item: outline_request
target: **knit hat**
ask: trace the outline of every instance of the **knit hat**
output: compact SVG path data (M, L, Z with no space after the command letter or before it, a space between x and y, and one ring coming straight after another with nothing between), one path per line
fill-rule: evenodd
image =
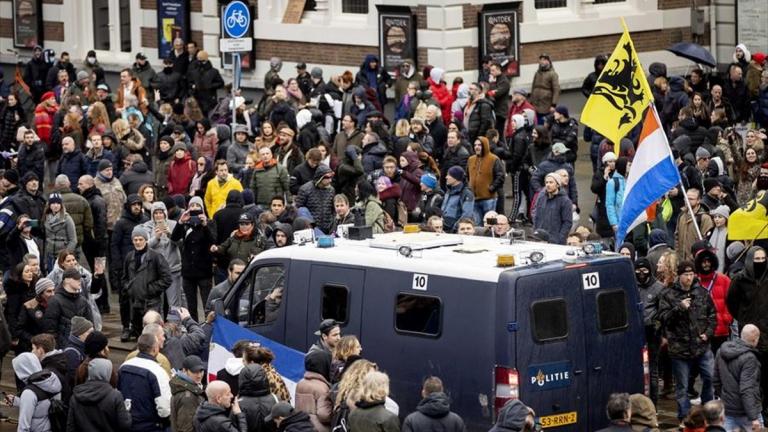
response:
M523 88L515 88L512 90L512 94L519 94L525 97L529 96L528 95L528 92Z
M556 183L559 189L561 187L562 183L562 177L558 174L554 172L545 175L545 180L551 177Z
M282 133L289 135L290 137L294 137L295 135L295 131L289 127L284 127L280 129L279 132Z
M90 321L80 316L73 316L70 321L71 335L77 337L78 337L90 330L93 329L93 323Z
M98 164L97 169L98 173L106 169L114 167L111 161L107 159L101 159Z
M54 282L50 279L49 279L45 277L39 279L36 283L35 288L35 292L36 296L40 295L48 289L50 288L54 288L55 286Z
M745 245L739 241L733 241L726 249L726 256L730 261L734 261L745 249Z
M94 358L88 362L88 376L87 381L109 382L112 376L113 366L109 359L101 358Z
M718 179L714 178L705 178L703 181L704 192L707 193L712 189L716 187L720 187L721 185L720 181Z
M201 209L204 209L204 203L201 197L197 196L193 196L190 200L187 206L187 208L190 208L193 203L199 205Z
M313 78L318 79L322 78L323 74L323 72L322 68L318 67L314 67L311 69L310 76Z
M132 238L139 237L143 237L144 239L148 241L150 236L149 237L149 233L146 228L145 229L142 225L138 225L133 228L131 239Z
M77 81L79 81L90 78L89 77L89 75L87 71L81 70L82 71L78 71L76 75Z
M568 116L569 118L569 111L567 107L563 105L559 105L555 108L555 112L556 112L567 118Z
M678 266L677 270L677 274L679 275L690 272L695 273L695 267L693 263L687 260L686 261L682 261Z
M108 346L109 340L105 334L97 331L94 331L86 338L84 347L84 351L87 356L91 358L96 358L101 351Z
M616 161L618 159L617 158L616 154L610 151L604 154L602 158L602 162L605 163L612 161Z
M127 196L126 203L127 206L130 206L134 204L138 204L142 203L142 201L138 194L133 193L135 194L130 194Z
M426 187L430 189L434 189L437 187L437 183L438 183L437 179L434 175L430 173L426 173L421 176L420 180L421 184L425 185Z
M721 205L710 211L710 215L713 216L718 215L723 217L726 219L728 219L730 215L730 210L728 206L724 205Z
M110 90L108 85L103 83L102 83L97 86L97 90L101 90L109 92Z
M703 147L699 147L696 151L695 155L696 159L697 160L705 158L710 158L711 156L710 152L705 148Z
M52 193L49 197L48 201L50 205L51 204L57 203L60 204L63 202L62 197L59 193Z
M48 91L43 94L41 98L41 102L44 102L50 99L55 99L55 95L52 91Z
M15 185L19 183L19 177L20 179L19 172L15 169L9 169L4 172L3 177L6 181L10 183Z
M244 205L249 205L254 204L255 200L254 192L250 189L244 189L241 193L242 200Z
M460 182L464 182L466 177L466 174L464 169L459 166L453 166L448 169L447 175Z
M762 65L764 64L766 58L766 54L761 52L757 52L752 55L752 60L754 60L757 64Z

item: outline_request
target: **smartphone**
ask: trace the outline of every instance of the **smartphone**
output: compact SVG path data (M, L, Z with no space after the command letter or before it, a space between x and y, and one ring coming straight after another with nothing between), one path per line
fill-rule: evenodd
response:
M494 217L490 217L486 219L487 226L488 225L492 226L498 224L498 219Z
M38 228L39 226L39 220L37 219L29 219L27 222L29 227L32 228Z

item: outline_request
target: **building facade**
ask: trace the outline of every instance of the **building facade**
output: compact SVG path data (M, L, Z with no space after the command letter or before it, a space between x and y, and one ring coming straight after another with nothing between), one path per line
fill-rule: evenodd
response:
M396 6L407 8L415 19L415 57L419 68L428 64L446 69L448 80L460 75L467 81L476 80L480 53L479 12L502 9L515 11L519 22L516 35L519 75L513 79L513 86L529 86L541 52L549 53L564 88L576 88L592 69L595 55L611 53L622 30L620 18L624 17L644 67L654 61L666 62L671 73L683 73L694 64L664 50L679 41L695 41L712 50L719 63L728 63L736 41L736 0L525 0L521 1L393 0L251 0L254 44L250 69L243 73L243 86L260 88L271 57L283 58L285 75L292 75L297 62L323 68L325 77L348 70L356 72L366 54L379 54L379 7ZM137 52L144 53L155 68L160 68L158 33L159 22L158 13L174 3L182 3L188 10L188 35L207 51L215 65L221 64L219 51L221 2L210 0L170 1L158 0L0 0L0 63L16 62L14 49L23 60L31 55L31 49L19 47L19 34L30 29L19 28L14 17L38 5L41 14L39 34L45 48L68 52L78 67L89 50L96 49L99 60L106 69L115 71L132 63ZM298 24L284 22L289 11L299 18Z

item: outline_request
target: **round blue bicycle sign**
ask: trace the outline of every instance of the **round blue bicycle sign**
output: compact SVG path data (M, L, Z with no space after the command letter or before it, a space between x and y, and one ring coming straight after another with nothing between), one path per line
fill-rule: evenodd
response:
M230 38L240 38L246 35L251 24L250 11L247 5L240 1L233 1L227 5L224 11L224 16L222 17L224 30Z

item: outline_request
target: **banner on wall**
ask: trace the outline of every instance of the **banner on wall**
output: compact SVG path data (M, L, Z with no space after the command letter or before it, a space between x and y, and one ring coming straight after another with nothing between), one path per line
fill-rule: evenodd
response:
M501 64L508 76L520 76L519 33L519 13L517 9L517 4L507 4L502 7L495 5L491 8L484 8L479 14L478 18L479 40L479 54L478 58L481 66L482 60L485 56L489 56L492 60Z
M240 52L240 58L241 70L246 71L253 70L255 66L254 61L254 54L252 50L251 52ZM225 69L233 69L233 58L232 53L221 52L221 66ZM248 30L242 38L253 38L253 25L250 25ZM223 22L221 23L220 34L220 39L225 39L229 38L224 30ZM220 17L224 17L224 10L227 5L225 4L220 7ZM251 17L256 17L255 12L253 7L249 5ZM245 0L246 5L250 3ZM253 46L255 47L255 40Z
M394 73L404 60L409 59L417 66L417 60L416 18L409 7L385 6L377 5L379 16L379 52L381 64L387 72Z
M42 33L43 27L42 20L42 0L13 0L12 4L13 14L13 32L14 46L21 48L33 48L37 45L43 45L43 37Z
M162 59L169 57L173 49L173 41L177 38L181 38L186 42L190 40L190 19L189 2L185 0L157 0L157 6L158 28L158 57Z

